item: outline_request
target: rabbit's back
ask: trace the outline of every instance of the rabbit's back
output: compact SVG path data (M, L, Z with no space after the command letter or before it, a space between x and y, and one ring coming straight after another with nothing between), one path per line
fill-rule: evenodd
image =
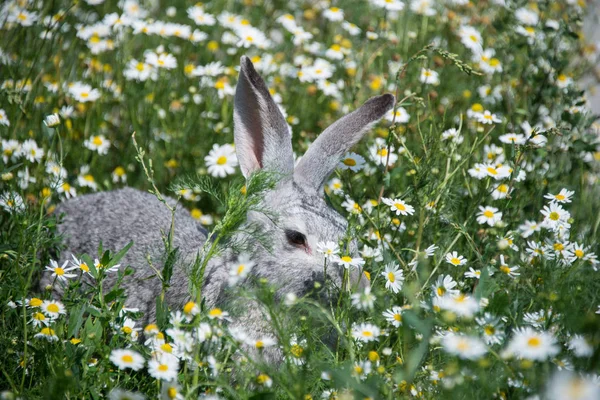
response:
M126 188L115 191L98 193L78 197L58 205L55 214L64 216L57 228L67 249L61 253L61 263L85 253L95 258L100 242L104 248L115 252L126 246L131 241L135 242L120 263L124 267L129 265L135 270L134 274L126 277L122 285L126 290L128 295L127 306L140 308L144 313L147 321L153 321L155 301L161 290L161 283L148 263L148 256L154 267L161 272L163 266L165 247L162 234L167 235L170 229L172 216L168 208L153 195L149 193L130 188ZM175 306L185 303L189 297L188 280L184 266L191 262L206 240L206 232L191 216L189 212L179 205L175 215L175 233L172 246L179 248L182 259L175 267L171 281L171 287L167 293L167 302ZM48 272L42 276L41 287L51 284L53 279ZM106 286L110 288L116 277L116 272L107 276ZM174 199L168 199L169 203L174 204ZM60 287L56 290L60 296Z

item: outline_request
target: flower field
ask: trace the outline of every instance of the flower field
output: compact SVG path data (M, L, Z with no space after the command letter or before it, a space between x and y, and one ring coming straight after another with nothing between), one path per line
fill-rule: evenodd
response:
M274 399L600 399L600 127L579 83L599 60L600 48L583 36L581 20L594 6L581 1L446 0L234 1L83 0L75 1L9 0L0 5L0 174L0 399ZM227 292L261 305L269 333L234 326L235 312L225 304L209 305L198 294L208 276L190 276L190 302L169 309L163 301L178 254L169 232L164 232L164 268L151 277L161 282L155 321L147 321L120 284L134 273L122 260L130 246L64 257L65 244L57 229L63 217L55 210L59 203L88 194L132 187L174 199L213 240L197 250L202 273L208 262L239 245L231 240L273 182L265 171L246 181L234 142L234 100L242 56L248 56L292 131L292 146L297 162L324 129L372 97L391 92L397 103L342 160L324 184L325 200L347 220L348 228L341 241L320 240L312 251L325 270L343 271L344 285L315 282L309 295L279 294L277 282L256 277L261 262L248 247L227 263ZM309 231L287 239L306 247ZM364 285L349 285L351 272L359 274ZM50 285L39 284L43 273L52 277ZM84 225L80 229L93 232L99 227ZM116 286L103 286L110 277Z

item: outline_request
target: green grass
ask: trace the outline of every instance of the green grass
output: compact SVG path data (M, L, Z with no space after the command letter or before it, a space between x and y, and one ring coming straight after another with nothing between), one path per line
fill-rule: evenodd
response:
M414 11L407 0L403 11L391 12L367 2L335 1L347 20L362 30L355 37L313 2L253 1L238 2L214 1L203 5L208 14L233 13L271 39L268 48L239 47L227 39L234 30L219 23L198 26L185 12L192 5L179 0L158 5L140 4L149 14L141 19L185 24L206 34L204 41L139 32L128 26L83 39L75 34L111 12L124 13L114 0L93 6L84 2L41 2L26 9L39 16L31 26L21 26L33 17L21 13L18 4L7 3L0 16L0 110L0 131L3 152L0 212L0 385L6 398L127 398L118 388L152 397L172 398L171 385L181 398L217 396L224 398L524 398L538 394L543 398L595 398L598 392L600 353L600 281L593 253L599 252L599 128L576 84L598 57L579 35L580 16L588 10L561 2L539 1L535 7L519 1L470 3L462 6L436 1L429 17ZM189 360L180 360L177 381L167 382L153 377L148 368L122 370L108 358L115 349L132 348L148 362L154 357L142 334L136 341L126 329L122 309L126 294L117 287L103 294L102 273L93 267L95 257L105 265L118 263L120 248L83 256L96 281L88 287L74 277L61 301L67 312L49 324L58 339L52 342L35 336L41 331L31 321L39 309L28 304L29 299L51 300L51 292L37 288L42 269L61 256L61 238L57 236L54 210L70 187L79 195L129 186L176 198L218 238L196 265L196 282L202 282L202 267L243 221L245 212L271 184L268 176L259 174L245 196L240 190L244 182L240 172L222 178L210 177L205 159L214 144L233 143L233 94L240 55L250 56L287 113L295 153L300 156L324 128L374 95L392 92L410 119L379 122L353 151L366 159L366 167L357 172L339 169L334 174L344 193L327 184L327 200L350 221L346 240L381 250L381 258L365 257L364 270L370 273L374 306L361 309L352 305L352 292L341 291L338 303L328 306L303 297L293 305L274 301L274 286L258 281L255 290L239 287L239 295L264 303L273 322L276 342L285 356L281 364L269 365L256 360L198 298L199 314L180 328L191 333L198 325L212 331L214 341L194 340ZM557 194L564 188L574 191L560 232L543 227L526 238L521 227L527 220L542 223L547 193ZM156 80L136 81L125 77L130 60L144 61L144 52L160 46L177 59L177 68L156 70ZM539 359L518 352L508 355L523 326L556 339L556 352L547 344L529 343L543 354ZM461 21L481 33L484 48L496 51L486 62L500 71L490 72L460 40ZM448 275L477 310L461 317L461 302L441 294L431 285ZM316 58L329 60L333 95L317 82L304 81ZM529 134L521 126L526 121L547 138L547 143L504 144L499 137L508 133ZM293 43L293 36L278 19L287 13L312 37L305 43L320 44L319 52ZM469 173L479 162L511 167L513 173L498 181L488 174L479 180ZM384 269L393 262L406 278L398 294L385 288ZM382 331L378 339L364 344L352 336L352 327L367 322ZM484 346L484 353L468 356L475 342L453 348L443 334L466 334ZM101 91L97 100L83 103L68 89L81 81ZM219 60L225 69L213 77L191 76L192 68ZM396 216L381 199L401 199L414 208L414 214ZM375 161L376 141L399 158L389 168ZM502 221L491 225L477 222L480 207L494 206ZM497 318L498 342L486 343L485 313ZM178 343L168 332L171 309L159 312L159 326L169 344ZM395 327L381 314L394 306L402 307L402 325ZM44 154L32 160L20 152L27 140L33 140ZM111 143L104 155L84 143L99 135ZM471 113L487 110L499 116L499 123L481 124ZM423 67L440 74L436 84L421 82ZM467 265L453 266L445 260L447 252L465 257ZM574 351L570 344L577 333L588 345L588 351ZM555 257L531 257L531 240ZM588 397L564 394L577 384L591 391ZM61 113L59 125L49 128L43 120L52 113ZM538 23L523 23L521 7L538 16ZM446 140L443 133L455 127L463 141ZM48 167L50 161L66 175L59 182ZM105 40L109 49L93 55L92 47ZM341 61L324 54L329 49L345 52ZM509 195L495 200L493 191L499 185ZM471 267L480 272L480 279L464 277ZM59 14L48 30L41 20ZM423 253L430 245L438 246L429 258ZM512 266L519 266L516 277L506 274ZM527 39L525 27L534 30L535 39ZM487 157L493 144L499 149L494 157ZM166 253L175 255L167 240Z

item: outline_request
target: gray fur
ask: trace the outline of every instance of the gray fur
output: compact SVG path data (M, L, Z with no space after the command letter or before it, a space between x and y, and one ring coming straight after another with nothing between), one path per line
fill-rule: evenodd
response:
M284 174L289 174L293 171L294 163L291 141L291 131L289 127L261 77L257 73L248 57L242 56L240 71L234 102L234 136L237 155L243 175L247 178L252 172L262 168L266 168L278 171Z
M364 135L367 126L382 116L393 105L393 96L385 95L370 100L358 110L330 126L314 143L295 171L289 129L262 80L246 57L242 57L242 64L235 101L235 140L240 164L246 176L261 167L285 172L277 187L265 195L263 204L269 214L253 211L248 214L246 225L257 227L272 241L269 251L247 233L239 233L236 239L248 242L256 265L250 274L256 278L263 278L278 287L277 298L291 292L300 297L313 291L315 282L323 282L323 258L315 250L319 241L336 241L344 235L348 224L345 219L328 205L316 189L335 167L344 153ZM144 314L144 323L152 322L155 317L155 300L161 289L160 281L148 265L148 257L158 271L162 270L164 246L162 232L168 232L171 222L169 210L151 194L128 188L115 191L82 196L62 203L55 212L66 215L57 229L64 238L67 249L62 255L62 261L83 254L95 255L100 241L105 249L119 250L131 240L135 243L120 263L131 266L135 272L124 279L123 286L129 295L126 306L139 308ZM253 335L270 334L266 316L261 308L236 296L233 290L226 290L230 266L236 255L228 251L209 261L205 275L203 294L208 306L220 305L234 315L233 324ZM176 212L174 246L180 248L182 256L175 268L166 300L171 307L178 309L190 299L187 269L193 262L207 237L206 231L198 225L186 210L179 206ZM284 229L295 229L307 236L307 249L288 243ZM343 269L331 264L326 278L340 287ZM41 282L42 289L53 283L49 273L45 273ZM352 282L360 281L360 271L352 271ZM115 273L105 282L108 289L114 283ZM55 284L54 290L60 297L62 289Z
M298 182L319 192L321 191L326 179L336 168L343 155L353 147L364 135L370 126L384 116L386 112L394 106L395 98L390 93L369 99L357 110L341 118L326 129L309 148L294 170L294 177Z

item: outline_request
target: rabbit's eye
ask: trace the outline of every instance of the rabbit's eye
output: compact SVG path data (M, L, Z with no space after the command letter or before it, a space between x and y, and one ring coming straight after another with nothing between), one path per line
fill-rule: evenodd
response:
M305 246L307 245L306 236L300 232L294 230L288 229L286 229L285 232L286 237L289 243L290 243L297 246Z

